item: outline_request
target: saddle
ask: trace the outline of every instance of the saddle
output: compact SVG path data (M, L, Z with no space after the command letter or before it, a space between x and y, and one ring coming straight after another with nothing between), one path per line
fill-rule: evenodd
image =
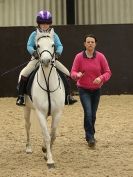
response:
M25 90L25 94L29 96L32 102L31 88L34 78L36 73L39 68L39 66L34 70L33 70L31 74L29 76L27 80L27 82Z
M32 102L31 88L35 75L39 68L39 66L34 70L33 70L31 74L28 76L26 85L25 92L24 93L30 97L30 98ZM66 80L66 75L63 73L61 73L63 72L57 69L57 71L61 78L63 82L65 89L65 93L69 92L67 91L68 89L68 82Z

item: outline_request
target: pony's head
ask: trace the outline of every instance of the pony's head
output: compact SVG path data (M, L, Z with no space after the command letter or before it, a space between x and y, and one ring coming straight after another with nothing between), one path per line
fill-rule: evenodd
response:
M49 65L49 64L53 63L55 59L55 52L54 37L54 29L53 28L46 31L39 31L41 30L37 29L36 41L36 45L38 53L40 57L40 62L46 66L47 68Z

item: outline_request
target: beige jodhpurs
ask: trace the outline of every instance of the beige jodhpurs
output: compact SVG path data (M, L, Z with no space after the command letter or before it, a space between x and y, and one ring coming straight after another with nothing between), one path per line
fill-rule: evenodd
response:
M20 74L21 76L28 77L35 68L36 70L36 68L39 64L38 60L34 59L34 58L33 56L25 68L23 68ZM57 60L56 59L55 65L57 69L58 69L68 76L70 76L70 74L67 68L61 63Z
M38 65L38 60L34 59L34 57L32 57L28 64L27 65L27 66L23 68L21 72L21 76L28 77L31 73Z

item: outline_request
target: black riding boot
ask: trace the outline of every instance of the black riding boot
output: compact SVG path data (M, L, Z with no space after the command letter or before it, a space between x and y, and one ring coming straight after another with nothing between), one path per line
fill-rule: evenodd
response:
M69 94L67 96L66 94L65 101L65 105L71 105L77 102L77 100L73 98L73 96Z
M24 95L26 87L27 82L27 78L23 76L21 76L21 79L19 83L18 90L18 97L16 103L16 105L21 106L25 106L25 102Z
M75 103L76 101L77 103L77 100L73 98L72 94L71 93L71 89L70 82L66 75L59 70L58 71L58 72L60 76L61 77L64 84L65 90L65 105L71 105Z

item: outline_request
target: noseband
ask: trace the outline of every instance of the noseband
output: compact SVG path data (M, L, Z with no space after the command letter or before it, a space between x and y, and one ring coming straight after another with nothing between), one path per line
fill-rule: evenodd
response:
M54 50L53 54L48 50L44 50L40 53L38 49L39 47L39 45L37 45L37 51L39 55L40 59L41 57L41 55L45 52L49 53L52 59L51 59L53 63L53 59L55 54L55 44L54 46ZM37 39L37 43L40 39L45 38L47 38L45 37L50 38L50 36L46 35L48 36L43 36Z

